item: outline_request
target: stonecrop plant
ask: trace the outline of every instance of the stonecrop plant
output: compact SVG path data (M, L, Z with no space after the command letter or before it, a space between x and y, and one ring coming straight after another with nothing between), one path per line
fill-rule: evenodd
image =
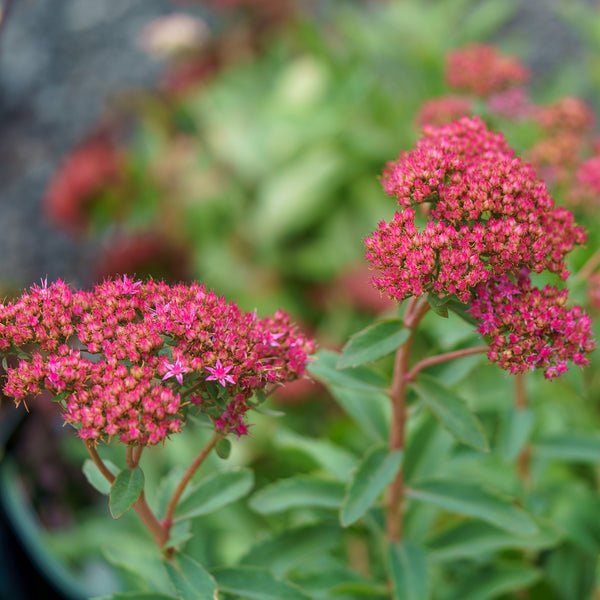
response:
M62 281L34 285L14 300L0 305L0 352L4 357L3 393L22 405L38 394L59 405L64 420L90 455L82 467L89 482L107 497L113 519L136 512L145 528L133 537L133 553L106 551L107 560L128 573L119 590L99 600L521 600L591 600L600 589L597 572L600 440L594 432L572 432L571 406L583 404L594 342L592 317L570 297L571 254L585 247L588 234L547 186L563 186L563 197L591 204L598 194L597 155L584 159L577 152L594 119L583 102L569 98L544 107L533 105L523 87L531 74L519 61L483 44L472 44L447 56L446 81L456 94L425 102L417 118L422 137L384 166L380 181L396 212L361 241L373 288L393 304L381 318L332 350L321 349L280 310L268 318L242 310L199 283L179 284L121 276L107 279L90 290L75 290ZM309 376L322 384L317 413L309 413L310 435L299 424L263 426L257 414L270 412L263 404L280 386ZM498 117L536 120L545 138L528 149L516 151L494 124ZM148 477L156 452L168 449L175 437L194 447L192 463L171 465L154 490ZM213 530L202 517L223 510L232 551L224 558ZM245 455L237 464L206 473L214 456L229 460L234 445ZM598 278L591 276L590 303L599 305ZM287 451L295 458L283 465Z
M61 281L33 286L16 300L0 306L0 347L4 355L16 355L19 363L10 367L5 357L6 380L2 391L20 403L44 391L60 404L65 421L74 427L100 473L111 483L110 506L115 519L134 507L162 549L168 543L177 502L193 474L213 447L226 456L229 451L228 434L238 438L249 433L245 413L258 406L278 386L302 376L314 344L297 330L283 311L262 320L254 313L247 313L198 284L170 286L162 282L133 280L125 276L98 284L92 291L75 291ZM177 433L192 416L201 417L214 429L214 435L182 478L161 521L151 512L144 498L144 477L139 463L144 447L165 443L168 437ZM98 445L122 443L126 453L126 467L115 474L99 457Z

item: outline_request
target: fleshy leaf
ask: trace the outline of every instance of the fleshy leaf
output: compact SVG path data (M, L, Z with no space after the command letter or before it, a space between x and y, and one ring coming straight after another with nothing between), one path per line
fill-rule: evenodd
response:
M518 455L527 442L533 428L534 422L534 413L528 409L513 409L507 414L501 430L498 442L498 449L503 459L508 462L513 461Z
M440 316L444 318L448 318L448 304L450 300L450 296L446 296L441 298L436 295L437 294L430 293L427 298L430 306L433 311Z
M337 361L337 369L343 369L349 367L355 367L372 362L394 351L404 343L410 337L410 330L405 329L402 319L390 319L375 323L350 337Z
M262 514L276 513L292 508L312 506L324 508L339 509L344 497L344 483L308 476L296 476L274 482L266 486L254 494L249 501L250 507L255 511Z
M86 459L83 465L82 470L87 480L96 490L105 495L110 494L111 484L102 474L94 462L90 459ZM103 460L104 463L109 470L116 476L121 469L109 460Z
M336 544L341 534L340 528L334 524L319 523L286 530L252 547L241 562L245 565L269 568L276 575L282 575L303 561L327 550Z
M120 471L112 485L110 490L109 501L109 509L114 519L118 519L124 514L131 509L142 493L144 485L144 474L139 466L132 469L126 468Z
M561 538L558 528L554 528L549 525L538 524L539 530L537 534L526 536L504 530L483 521L469 520L459 523L447 529L431 541L428 546L432 560L439 561L449 561L470 558L475 559L489 553L511 548L538 550L555 546Z
M271 572L265 569L252 567L225 567L214 569L212 572L218 583L219 590L236 597L253 600L309 600L312 598L296 586L286 581L275 578Z
M206 478L192 488L189 494L179 504L175 513L175 521L192 518L207 514L216 510L245 496L252 488L254 484L254 475L252 471L245 468L216 473Z
M451 512L468 516L486 521L508 531L523 535L532 535L538 532L536 524L528 514L508 501L489 491L473 483L442 479L433 479L420 482L413 487L406 489L406 496L411 499L420 501L437 506Z
M435 378L421 372L411 385L440 422L456 439L470 446L483 451L489 451L488 443L482 427L478 419L471 411L464 400L447 388Z
M335 444L328 440L303 436L279 427L275 434L274 441L277 447L294 449L305 454L311 458L330 475L341 481L348 481L357 464L357 458L347 450Z
M494 600L511 592L524 591L541 577L541 572L531 567L519 564L499 564L492 567L485 567L474 573L470 573L459 588L455 598L457 600L467 598L471 600Z
M428 596L427 557L424 549L410 541L406 540L398 544L391 544L389 548L389 567L393 584L393 600L427 600Z
M232 445L230 440L226 438L222 438L216 443L215 450L218 456L223 459L227 459L231 452Z
M216 582L210 573L199 563L187 555L182 554L178 554L175 559L171 560L164 559L163 563L173 589L180 600L212 600L216 599L217 586Z
M386 445L380 445L371 450L358 466L348 487L342 507L340 518L342 526L346 527L361 518L370 508L380 494L396 475L402 463L402 451L396 451L391 453Z
M338 360L339 354L331 351L323 350L315 355L308 366L308 371L317 379L327 384L356 390L371 391L381 391L386 389L387 382L381 375L371 368L363 365L355 368L338 369L336 365Z
M179 600L176 596L168 595L156 592L125 592L121 593L116 593L110 596L97 598L93 598L92 600Z
M532 448L537 456L567 461L593 463L600 463L600 437L581 434L576 435L563 434L557 435L547 436L538 440Z
M382 391L370 391L367 402L364 391L337 386L331 386L331 392L335 399L369 438L375 441L386 441L388 437L389 423L391 408L388 394Z

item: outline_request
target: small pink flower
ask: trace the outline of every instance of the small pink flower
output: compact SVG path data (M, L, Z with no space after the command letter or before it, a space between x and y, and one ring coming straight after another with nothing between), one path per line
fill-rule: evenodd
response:
M227 382L235 384L236 382L232 375L228 375L229 371L234 367L232 365L225 367L221 364L220 359L217 358L216 362L215 367L205 367L211 374L210 376L206 378L207 381L212 380L219 381L220 384L225 387Z
M178 357L175 363L167 365L167 371L162 379L163 381L174 376L181 386L183 383L183 374L192 370L182 364Z

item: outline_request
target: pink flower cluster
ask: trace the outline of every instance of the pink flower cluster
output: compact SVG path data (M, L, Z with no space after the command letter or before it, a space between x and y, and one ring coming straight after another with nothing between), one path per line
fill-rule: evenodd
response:
M577 169L575 173L575 179L573 185L569 191L569 200L570 204L584 207L597 209L600 204L600 155L596 155L582 162Z
M76 426L82 439L104 441L117 437L122 443L143 445L160 443L171 433L179 431L191 406L208 415L219 432L247 433L244 416L251 407L251 398L273 387L302 376L313 344L296 330L286 314L280 311L273 317L260 319L254 314L245 313L199 284L170 286L164 283L135 281L125 276L120 279L107 280L90 291L73 291L61 280L50 285L34 286L14 302L0 306L0 350L7 354L17 351L21 357L17 366L8 368L4 392L18 403L46 389L61 402L66 421Z
M596 122L596 118L594 112L590 106L582 100L576 97L567 96L546 105L536 106L533 112L533 117L540 127L543 134L540 140L531 147L527 154L527 159L534 167L539 175L551 184L570 185L574 171L580 163L585 147L589 142L590 134L593 130Z
M508 274L479 285L470 309L471 315L481 322L477 330L490 341L489 359L514 374L536 369L543 369L546 378L551 379L567 371L568 360L581 367L590 363L586 355L594 349L595 344L592 338L590 317L579 306L567 307L567 290L548 285L541 289L532 287L528 271L523 271L513 280Z
M427 125L437 126L452 122L459 119L464 116L468 116L473 113L475 103L473 99L466 96L450 95L446 95L428 100L422 104L416 119L417 124L421 129Z
M485 98L527 81L531 75L529 70L516 58L502 54L493 46L484 44L472 43L458 50L450 51L446 57L446 79L449 86L457 90L470 93L478 97Z
M575 245L585 243L585 231L574 223L572 213L556 207L543 182L537 180L531 167L522 163L500 134L489 131L481 119L465 117L458 121L438 127L425 127L425 133L412 152L402 152L396 161L387 164L381 182L388 194L396 197L401 208L390 223L381 222L378 228L365 242L367 259L379 273L372 281L374 286L397 301L427 293L456 294L463 303L470 299L472 290L479 284L524 267L536 272L548 270L565 279L569 275L563 258ZM429 217L422 228L418 228L416 207L425 209Z

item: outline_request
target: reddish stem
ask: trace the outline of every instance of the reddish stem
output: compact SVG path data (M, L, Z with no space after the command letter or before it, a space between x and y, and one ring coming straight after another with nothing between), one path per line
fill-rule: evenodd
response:
M133 506L136 511L154 538L158 546L162 549L168 540L169 536L168 530L163 527L149 507L146 501L143 489L139 498ZM84 441L85 445L94 463L106 479L112 484L116 478L110 471L100 457L94 445L93 441ZM128 446L128 450L132 447Z
M486 352L489 350L489 346L484 345L457 350L429 357L418 362L405 374L405 382L412 382L420 371L430 366L453 360L459 358Z
M406 327L411 330L411 334L404 344L398 348L395 359L392 383L389 395L392 406L389 447L391 451L404 450L405 438L405 426L407 418L406 395L406 374L409 368L410 355L416 328L430 307L426 298L419 302L412 297L404 318ZM386 519L386 531L388 539L392 542L399 542L402 537L402 522L404 491L403 469L400 469L388 488Z
M526 386L525 373L514 375L515 409L518 411L527 409L528 404ZM521 481L526 482L530 479L530 463L531 449L529 444L526 444L521 450L517 458L517 470Z
M202 464L208 455L222 437L222 434L215 434L203 448L190 465L182 477L169 501L164 517L161 524L168 533L173 523L174 513L181 496L189 482L197 470Z

